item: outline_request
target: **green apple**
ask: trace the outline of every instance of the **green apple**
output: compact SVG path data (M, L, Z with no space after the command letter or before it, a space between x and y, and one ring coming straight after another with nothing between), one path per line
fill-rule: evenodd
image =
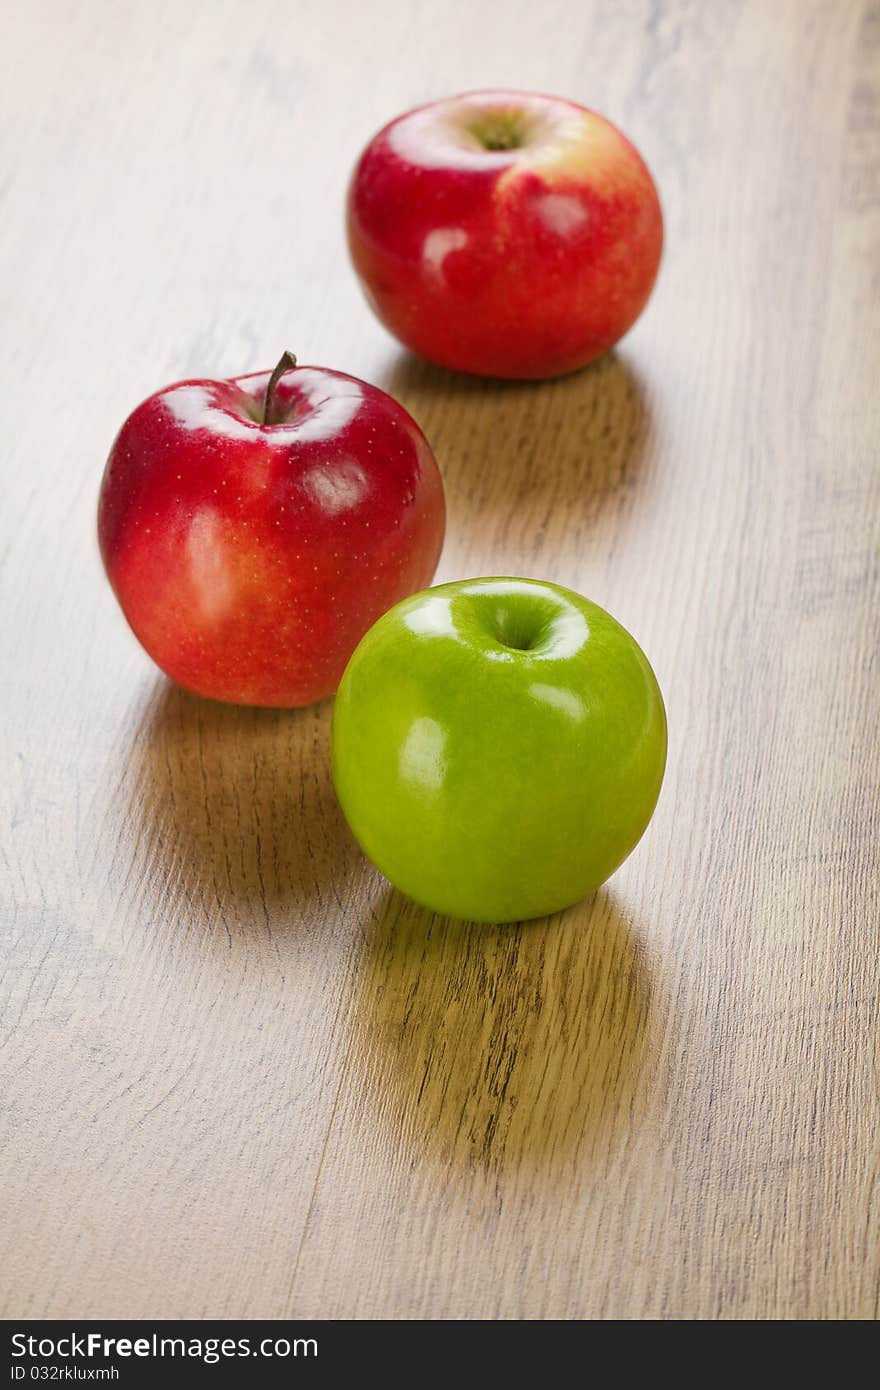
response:
M363 851L397 888L435 912L477 921L504 922L546 915L568 906L594 891L622 862L640 839L654 810L664 774L667 742L664 703L651 666L632 636L605 611L571 590L529 579L482 578L438 586L400 602L377 621L357 646L339 685L333 720L333 776L342 809Z

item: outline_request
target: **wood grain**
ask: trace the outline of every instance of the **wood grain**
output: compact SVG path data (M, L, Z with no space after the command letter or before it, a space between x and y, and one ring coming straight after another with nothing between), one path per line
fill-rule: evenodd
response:
M0 1315L46 1317L875 1318L880 1310L880 1098L878 1094L878 717L880 254L880 6L843 0L629 0L325 3L13 0L0 84L3 451L0 1054ZM385 385L420 418L446 471L451 527L439 577L520 572L572 584L614 612L646 647L668 700L671 764L657 815L637 853L594 900L549 921L493 930L433 918L395 895L358 854L335 803L328 775L329 705L289 715L214 707L168 687L130 638L100 573L92 525L99 475L115 429L136 401L170 379L268 367L283 347ZM340 210L347 172L366 135L394 112L443 92L496 84L562 92L603 110L632 134L656 172L666 211L669 248L652 306L615 354L573 378L540 386L498 386L444 375L400 353L362 305L344 255Z

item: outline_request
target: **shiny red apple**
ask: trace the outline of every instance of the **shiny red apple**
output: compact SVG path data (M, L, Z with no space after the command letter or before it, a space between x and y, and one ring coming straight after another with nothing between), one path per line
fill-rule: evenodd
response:
M657 191L645 163L628 139L605 118L569 100L514 91L488 91L460 95L413 110L386 125L368 144L355 169L348 193L347 218L350 253L367 298L382 322L405 345L434 363L476 374L512 378L545 378L576 370L610 348L633 324L651 294L661 256L664 226Z
M228 380L186 380L153 394L128 417L112 448L101 486L98 519L99 542L107 574L133 632L163 671L190 691L222 701L265 706L303 706L333 692L359 639L386 609L431 581L443 543L445 508L441 478L428 442L411 416L385 392L345 374L313 366L300 366L286 353L273 374L264 372Z

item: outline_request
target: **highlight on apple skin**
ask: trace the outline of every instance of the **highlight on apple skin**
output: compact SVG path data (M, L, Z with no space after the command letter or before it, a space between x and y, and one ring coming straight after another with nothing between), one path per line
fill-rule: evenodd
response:
M398 600L431 582L446 528L443 485L432 451L414 419L385 392L345 374L317 366L300 366L286 353L275 370L224 380L196 379L171 385L147 399L126 420L110 452L101 487L98 512L99 544L108 578L132 630L158 666L183 687L202 696L238 704L289 707L308 705L333 692L356 644L375 620Z
M632 636L605 611L571 590L531 579L481 578L442 585L406 599L384 615L360 642L341 680L333 715L333 777L343 812L363 851L395 887L434 912L474 921L504 922L548 915L591 894L629 855L645 831L657 802L666 763L667 735L663 700L652 667Z
M640 154L619 130L600 115L566 99L504 90L467 93L420 107L391 121L368 143L353 172L346 203L349 251L366 297L380 320L404 345L435 364L483 376L530 379L551 377L577 370L609 349L631 327L649 299L661 258L664 225L656 187Z

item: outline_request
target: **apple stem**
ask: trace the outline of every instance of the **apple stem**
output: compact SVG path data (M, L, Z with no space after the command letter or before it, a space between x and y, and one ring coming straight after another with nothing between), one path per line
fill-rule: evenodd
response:
M273 423L273 411L275 391L280 380L284 374L296 367L297 363L296 355L285 349L273 371L267 385L264 400L262 423L265 426Z

